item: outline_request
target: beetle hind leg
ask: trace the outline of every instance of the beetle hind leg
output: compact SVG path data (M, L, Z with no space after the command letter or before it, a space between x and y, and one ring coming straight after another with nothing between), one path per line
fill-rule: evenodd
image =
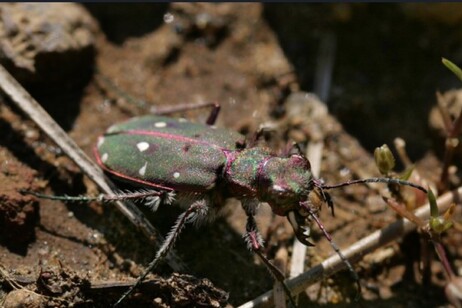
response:
M175 195L174 191L145 189L134 191L122 191L114 192L114 194L101 194L97 196L86 196L82 195L76 196L71 196L65 195L61 196L49 195L26 190L21 190L20 193L32 195L38 198L43 199L56 200L66 202L87 203L95 201L105 203L119 201L132 200L136 202L142 202L152 210L156 211L160 203L170 204L174 201Z

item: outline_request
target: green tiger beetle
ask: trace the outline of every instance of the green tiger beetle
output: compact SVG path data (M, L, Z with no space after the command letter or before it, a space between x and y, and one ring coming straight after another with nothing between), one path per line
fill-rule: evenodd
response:
M241 133L213 126L220 110L220 105L211 103L212 111L205 124L193 123L181 118L177 119L164 116L152 115L134 118L120 124L113 125L100 137L94 150L96 160L100 167L111 176L138 186L143 189L127 193L121 193L113 196L101 195L95 198L87 197L49 196L33 193L39 197L45 197L67 201L107 201L130 199L141 200L155 210L162 203L170 204L175 200L186 208L176 221L161 247L145 271L128 290L119 299L114 306L118 305L128 296L171 250L186 224L203 221L213 217L223 206L226 199L232 197L239 199L247 216L246 231L243 237L249 249L258 255L276 279L281 282L292 304L294 303L289 290L284 281L284 275L268 259L262 252L263 241L256 224L255 217L258 205L262 202L266 202L275 214L287 217L299 242L309 246L314 246L309 240L311 231L310 225L312 221L316 223L330 243L335 251L354 275L360 291L359 280L351 264L341 252L318 218L318 213L324 203L334 212L333 202L326 191L332 189L354 184L369 183L383 183L410 186L425 192L425 188L407 181L389 178L374 178L355 180L335 185L327 185L312 176L309 160L300 152L276 154L268 148L257 145L258 133L249 143Z

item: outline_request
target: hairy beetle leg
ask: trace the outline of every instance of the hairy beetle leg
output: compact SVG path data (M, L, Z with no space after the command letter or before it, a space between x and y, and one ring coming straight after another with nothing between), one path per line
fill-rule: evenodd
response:
M207 215L208 209L207 202L204 200L198 200L192 204L189 208L178 217L174 225L164 241L160 248L157 252L154 259L148 264L148 266L142 275L137 278L135 282L118 300L113 306L114 307L118 306L125 298L131 294L134 290L144 279L167 255L171 251L183 228L185 227L186 223L194 222L202 218Z
M38 193L33 191L21 190L20 193L32 195L38 198L42 199L57 200L65 202L79 202L86 203L94 201L106 203L109 202L129 200L139 201L143 201L145 205L154 211L156 211L160 203L172 204L175 195L173 191L161 191L150 189L140 189L142 190L133 191L117 192L113 195L101 194L95 197L87 196L57 196Z
M290 303L293 307L296 307L296 304L288 287L284 281L284 274L266 257L262 251L263 241L260 233L258 230L255 220L254 215L248 211L246 211L247 215L246 234L245 232L244 238L247 244L248 248L254 252L262 261L265 265L276 281L277 280L281 284L286 294L289 299Z

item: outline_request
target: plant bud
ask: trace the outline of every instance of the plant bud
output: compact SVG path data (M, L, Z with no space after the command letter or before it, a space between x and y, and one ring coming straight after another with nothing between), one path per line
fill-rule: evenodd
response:
M386 175L394 168L395 164L395 160L393 155L389 148L386 144L385 144L380 147L376 148L374 152L374 156L376 164L381 174Z

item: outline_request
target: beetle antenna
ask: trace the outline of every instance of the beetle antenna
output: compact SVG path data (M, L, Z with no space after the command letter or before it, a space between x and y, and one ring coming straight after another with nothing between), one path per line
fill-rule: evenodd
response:
M321 181L317 179L313 179L314 186L318 188L324 200L331 209L333 216L334 214L334 206L330 195L326 192L324 190L334 189L356 184L377 183L394 184L412 187L421 191L427 194L427 189L417 184L405 180L390 178L367 178L369 179L350 180L342 183L331 185L326 185ZM361 287L358 275L346 257L340 250L315 213L308 204L307 202L301 202L300 204L308 213L316 223L326 238L330 243L333 249L347 267L357 284L358 294L361 294Z
M367 179L351 180L341 183L333 185L326 185L321 183L319 187L325 190L340 188L346 186L358 184L375 183L398 184L398 185L409 186L417 189L427 194L427 189L417 184L408 181L392 178L369 178Z
M308 213L313 219L316 223L328 241L335 252L347 267L349 272L351 273L352 277L356 283L357 287L358 295L361 294L361 290L362 290L360 282L358 275L354 269L352 265L343 253L342 253L330 234L325 228L321 221L320 221L318 217L307 203L308 202L301 202L300 204ZM328 194L325 194L329 197L325 201L332 203L332 212L333 210L333 204Z

